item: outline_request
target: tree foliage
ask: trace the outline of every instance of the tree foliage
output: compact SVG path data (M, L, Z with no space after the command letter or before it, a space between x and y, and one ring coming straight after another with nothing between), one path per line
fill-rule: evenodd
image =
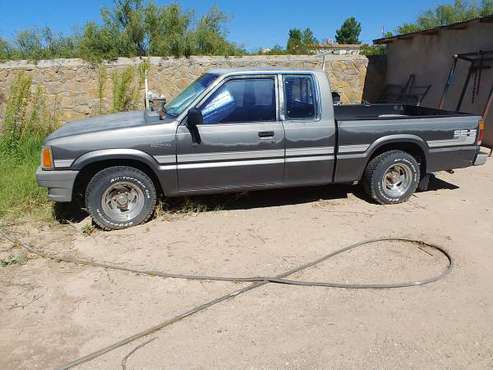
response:
M10 51L10 47L7 41L1 38L0 39L0 61L9 59L10 57L11 52Z
M335 36L337 43L342 44L360 44L359 38L361 31L361 24L353 17L349 17L351 18L346 19L341 28L336 31L336 36Z
M456 0L453 3L440 5L433 9L428 10L422 13L414 23L405 23L397 28L396 32L400 34L415 32L440 26L442 26L465 21L479 17L493 14L493 0L482 0L479 6L476 1Z
M74 57L78 55L76 49L79 44L79 40L78 36L72 36L68 37L60 34L56 34L48 27L40 29L31 29L18 32L12 42L8 42L0 38L0 60L17 59L30 59L37 60L45 58L52 58L56 57L63 58Z
M0 59L26 59L35 60L52 58L81 57L92 62L114 59L118 57L153 56L228 55L244 54L244 50L227 40L225 28L228 19L224 13L216 7L211 8L206 14L196 19L192 11L185 11L176 3L165 5L159 5L151 1L137 0L114 0L113 7L101 9L101 22L89 21L78 34L66 36L55 34L50 28L25 30L17 33L15 39L10 42L0 39Z
M289 30L289 36L287 44L287 52L290 54L308 54L311 52L311 48L319 42L315 37L311 29L309 28L302 30L295 28ZM280 50L276 50L277 52Z

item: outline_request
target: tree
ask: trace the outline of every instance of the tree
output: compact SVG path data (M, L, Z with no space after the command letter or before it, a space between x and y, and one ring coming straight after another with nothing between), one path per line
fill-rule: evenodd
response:
M101 9L102 22L87 22L81 33L68 36L57 34L46 28L41 30L31 29L19 32L11 45L5 41L0 40L0 59L27 59L38 60L44 58L71 57L81 57L91 62L96 63L121 57L131 57L152 55L157 56L189 56L193 54L214 55L240 55L246 53L243 49L228 41L225 26L228 18L218 7L214 7L196 21L192 11L185 11L176 3L165 5L159 5L149 0L114 0L113 7Z
M10 46L8 42L1 38L0 39L0 61L2 60L6 60L10 58L11 50Z
M481 8L480 15L483 16L493 15L493 0L482 0L482 4Z
M98 63L106 59L110 60L115 59L119 56L119 49L116 42L114 33L102 26L97 25L95 22L89 22L85 26L80 45L80 56L84 59L94 63Z
M453 4L446 4L440 5L433 9L427 10L420 15L415 23L406 23L398 27L396 31L400 34L409 33L451 24L465 21L479 17L493 14L493 0L482 0L480 7L474 2L463 0L454 0Z
M287 50L289 54L309 54L310 50L314 45L318 44L318 42L310 28L307 28L303 31L299 29L295 28L289 30L289 36L287 44Z
M146 26L149 37L149 55L178 56L184 55L188 56L193 53L193 47L189 33L189 29L193 18L192 12L184 12L178 4L172 4L166 7L159 7L151 3L146 10Z
M340 29L336 31L336 39L337 43L342 44L360 44L359 38L361 31L361 25L354 17L350 17L344 22Z
M303 44L302 38L303 39L301 30L297 29L290 29L289 31L289 35L287 45L287 50L289 54L302 54Z
M16 47L16 52L18 56L24 59L31 59L38 60L43 57L43 48L40 34L33 29L29 29L17 33L15 39L14 43Z
M101 11L101 15L103 19L103 29L113 37L113 41L117 50L117 55L126 57L137 56L142 56L146 55L147 47L147 38L145 26L145 9L142 0L115 0L114 7L110 9L104 7Z
M315 38L313 33L311 29L307 28L303 31L302 36L302 42L304 47L307 53L309 49L318 44L318 40Z
M398 27L396 31L399 34L403 34L417 32L421 30L421 29L417 24L409 23L404 23L404 24Z
M217 54L226 55L232 55L241 54L240 48L237 47L233 44L228 42L225 37L226 33L224 29L224 23L228 20L227 16L216 7L212 7L209 12L200 19L194 32L190 36L195 47L194 52L203 55L213 55Z

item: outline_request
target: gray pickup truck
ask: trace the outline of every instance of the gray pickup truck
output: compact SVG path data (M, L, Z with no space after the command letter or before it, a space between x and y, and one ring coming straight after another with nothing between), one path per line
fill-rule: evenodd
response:
M126 112L91 118L66 124L46 138L42 151L42 163L36 174L39 185L48 188L48 198L57 202L69 202L78 197L83 200L95 223L107 230L125 228L143 223L152 216L158 196L173 197L187 195L301 186L362 182L370 198L381 204L392 204L406 201L432 172L484 164L488 155L480 153L484 124L480 116L407 105L350 105L334 106L329 83L323 71L283 69L220 69L204 74L166 105L163 112Z

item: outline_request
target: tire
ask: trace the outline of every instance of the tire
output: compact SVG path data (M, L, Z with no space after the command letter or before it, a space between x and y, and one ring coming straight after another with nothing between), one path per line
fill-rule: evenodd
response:
M433 182L433 181L435 178L434 174L424 174L426 175L422 175L419 183L417 188L417 192L425 192L429 190L430 183Z
M152 180L142 171L132 167L122 166L116 166L104 169L97 173L91 180L86 189L85 196L87 209L95 223L104 230L113 230L122 229L142 224L150 219L154 211L156 203L156 189Z
M393 150L381 154L372 159L365 170L363 184L366 192L373 200L380 204L397 204L407 201L416 190L420 181L420 168L418 163L413 156L405 152L397 150Z

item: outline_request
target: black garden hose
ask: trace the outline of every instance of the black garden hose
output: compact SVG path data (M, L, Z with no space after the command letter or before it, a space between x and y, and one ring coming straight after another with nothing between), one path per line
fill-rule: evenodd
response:
M421 286L435 282L445 277L453 269L453 260L449 253L442 247L421 241L404 238L379 238L355 243L330 253L320 258L297 267L273 277L231 277L200 275L181 274L147 270L142 270L89 260L72 257L56 256L29 245L7 234L0 229L0 237L19 246L28 252L49 260L102 268L158 277L188 280L217 281L240 283L248 282L252 284L200 305L172 318L101 349L64 365L59 369L68 369L94 359L100 356L153 333L215 305L262 286L270 283L311 287L320 287L346 289L392 289ZM436 250L446 257L448 263L446 268L436 276L417 281L411 281L398 283L376 284L357 284L316 281L291 280L286 277L312 267L348 251L379 242L394 241L411 244L419 248L427 247Z

